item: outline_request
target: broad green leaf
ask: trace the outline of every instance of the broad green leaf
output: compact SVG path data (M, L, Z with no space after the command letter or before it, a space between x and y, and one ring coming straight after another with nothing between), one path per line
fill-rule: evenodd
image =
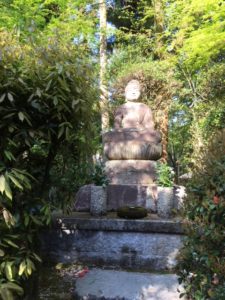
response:
M18 275L21 276L24 272L26 268L26 261L24 260L20 263Z
M30 216L34 223L40 226L44 225L43 224L37 217L30 215Z
M42 259L35 253L31 254L33 255L35 259L41 263L42 261Z
M15 220L11 213L6 209L4 207L3 212L3 216L6 223L9 227L12 226L16 225L15 224Z
M64 127L61 127L58 134L58 138L59 138L63 135L64 131Z
M15 248L19 248L20 247L13 242L12 241L12 240L4 238L3 240L8 244L13 247Z
M77 104L79 104L80 100L78 98L77 100L73 100L72 103L72 108L74 109Z
M11 291L10 292L10 288L7 287L6 284L1 284L0 289L0 295L2 300L14 300L14 297Z
M29 215L25 215L24 221L24 225L27 227L29 223L30 217L29 219Z
M48 91L51 85L52 81L52 78L48 83L45 90Z
M23 122L25 117L23 113L24 112L20 112L19 111L18 116L21 122L22 121Z
M57 97L55 96L54 95L53 102L55 106L58 105L59 102Z
M3 119L6 119L11 117L15 115L15 112L11 113L10 113L3 117Z
M10 174L8 174L8 178L20 189L23 190L23 187L22 186L16 178Z
M6 276L9 281L11 281L13 278L12 266L12 262L6 262L5 269Z
M5 254L4 250L0 249L0 257L3 257Z
M1 175L0 178L0 191L2 194L5 190L5 181L6 183L4 175Z
M69 126L68 128L67 126L65 132L66 140L69 140L70 132Z
M70 92L70 90L65 80L64 80L59 77L58 80L60 83L60 84L64 89L65 90L68 92Z
M28 258L26 260L27 264L27 268L26 268L28 275L31 275L32 273L32 271L36 270L36 269L32 261Z
M17 284L13 282L9 282L5 283L1 286L6 289L7 287L7 289L15 291L18 295L22 296L24 292L22 288L23 287L21 287Z
M26 115L28 114L24 114L24 118L29 125L32 126L32 124L28 116Z
M16 160L13 154L9 151L4 151L5 156L7 157L9 161Z
M5 92L0 98L0 103L3 102L6 96Z
M9 184L7 180L5 180L5 193L7 197L11 200L12 200L12 192Z
M14 101L14 98L12 94L8 92L7 95L7 96L11 103L12 102Z
M25 87L26 85L26 84L23 80L22 78L18 78L19 83L20 81Z
M36 93L39 98L41 98L41 92L40 88L37 88Z

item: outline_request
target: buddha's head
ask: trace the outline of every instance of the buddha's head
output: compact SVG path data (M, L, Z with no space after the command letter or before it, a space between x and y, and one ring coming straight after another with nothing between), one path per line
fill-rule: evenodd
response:
M138 100L140 98L141 94L141 86L138 80L133 80L129 81L125 89L125 97L126 101L129 101L134 102Z

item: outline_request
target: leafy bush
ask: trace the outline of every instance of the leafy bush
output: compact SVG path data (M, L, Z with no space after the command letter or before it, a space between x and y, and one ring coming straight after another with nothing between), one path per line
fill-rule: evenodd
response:
M161 186L168 187L172 187L174 182L174 172L172 168L168 165L165 163L157 163L157 184Z
M189 188L191 194L185 208L185 213L187 220L186 230L187 236L182 250L180 254L178 269L178 274L186 290L186 294L189 298L197 300L210 299L225 299L225 252L224 248L225 240L225 234L224 230L225 222L225 158L224 152L225 146L225 130L222 130L213 137L206 151L204 151L197 167L196 173Z
M36 264L41 261L37 253L38 249L37 235L39 228L50 223L53 206L60 206L60 203L54 202L50 196L51 188L57 181L52 170L53 166L61 170L61 176L65 178L69 164L69 157L73 157L73 161L75 165L90 158L94 146L92 137L95 131L92 120L96 117L93 107L95 103L96 96L94 75L95 71L90 63L88 51L61 39L56 34L47 40L36 38L28 44L24 44L17 35L1 30L0 39L1 54L0 67L0 127L1 131L0 144L0 225L1 232L0 243L0 294L3 299L12 299L15 294L22 295L22 289L18 286L33 274L36 268ZM65 191L61 185L58 190Z

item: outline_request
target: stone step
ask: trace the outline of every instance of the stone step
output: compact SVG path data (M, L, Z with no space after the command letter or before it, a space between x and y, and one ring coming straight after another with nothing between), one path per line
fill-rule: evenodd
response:
M182 290L182 287L178 283L177 276L174 274L162 274L146 273L132 272L113 270L105 270L96 268L92 270L82 278L77 279L75 289L76 299L83 300L179 300L179 294L178 290Z
M182 222L180 218L167 219L163 219L159 218L156 214L148 214L148 216L142 219L128 219L118 218L115 212L109 213L105 216L97 217L92 216L88 213L75 212L68 216L55 216L55 225L62 229L77 229L82 230L105 231L113 231L134 232L157 233L184 234L184 231L182 226Z
M55 262L64 262L73 263L77 261L99 266L112 266L135 270L160 271L173 269L176 264L176 256L182 244L183 238L183 231L181 225L181 221L177 219L167 220L160 219L156 216L149 216L140 220L129 220L116 218L116 215L111 214L104 217L92 217L87 214L77 213L70 216L58 216L56 219L56 225L52 230L44 233L42 237L43 251Z

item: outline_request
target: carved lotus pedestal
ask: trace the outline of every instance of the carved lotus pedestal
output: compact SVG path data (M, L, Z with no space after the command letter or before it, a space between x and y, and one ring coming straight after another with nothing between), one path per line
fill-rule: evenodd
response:
M157 161L161 156L162 152L161 139L161 135L158 131L152 130L141 130L135 129L137 130L131 129L133 130L116 130L108 132L103 135L104 153L107 159L110 160L150 160Z

